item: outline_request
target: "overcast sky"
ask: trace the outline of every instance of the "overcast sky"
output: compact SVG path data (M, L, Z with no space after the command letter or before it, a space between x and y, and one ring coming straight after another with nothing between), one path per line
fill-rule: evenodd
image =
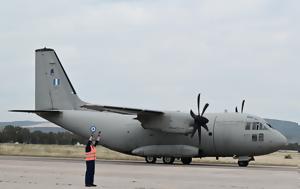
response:
M300 32L300 1L264 0L189 1L163 0L136 1L116 0L107 1L91 0L81 0L24 1L10 0L0 4L0 45L1 75L0 121L23 120L42 120L35 115L15 113L7 113L8 109L34 109L34 49L47 47L55 49L80 97L86 101L99 104L163 110L180 110L187 113L191 108L196 109L196 94L201 92L203 102L211 104L206 112L223 112L225 108L232 112L237 104L240 108L242 99L246 99L245 112L263 117L280 119L300 122L300 88L299 84Z

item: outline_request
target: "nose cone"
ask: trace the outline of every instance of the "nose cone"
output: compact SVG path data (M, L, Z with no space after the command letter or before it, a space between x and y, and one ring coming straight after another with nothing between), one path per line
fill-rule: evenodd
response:
M274 142L276 146L276 147L278 150L287 145L288 143L287 138L279 132L277 130L276 135L276 140Z

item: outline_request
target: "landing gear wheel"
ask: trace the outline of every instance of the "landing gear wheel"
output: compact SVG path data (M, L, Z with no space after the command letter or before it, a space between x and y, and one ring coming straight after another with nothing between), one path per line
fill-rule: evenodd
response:
M186 165L190 164L192 162L192 158L190 157L183 157L182 159L181 157L181 162Z
M166 164L173 164L175 160L175 158L173 157L163 157L163 163Z
M146 155L145 160L147 163L152 163L152 164L156 163L156 157L148 156L147 157Z
M238 161L238 165L241 167L247 167L249 163L249 161Z

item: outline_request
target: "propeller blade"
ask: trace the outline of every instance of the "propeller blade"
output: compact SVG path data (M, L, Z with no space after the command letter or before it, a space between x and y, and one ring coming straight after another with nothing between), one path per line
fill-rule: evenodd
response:
M208 126L206 125L202 125L202 126L208 133Z
M196 119L197 115L196 116L192 110L190 110L190 115L194 118L192 119Z
M199 149L200 151L201 141L201 128L198 129L198 133L199 145Z
M206 103L202 111L201 116L203 116L203 114L204 114L206 110L209 105L210 104Z
M241 113L243 113L244 108L245 100L243 100L241 109Z
M238 113L238 109L239 108L235 107L235 112Z
M192 139L195 134L197 129L194 125L194 128L191 135L191 137Z
M198 115L200 115L200 94L199 92L197 99L197 103L198 111Z

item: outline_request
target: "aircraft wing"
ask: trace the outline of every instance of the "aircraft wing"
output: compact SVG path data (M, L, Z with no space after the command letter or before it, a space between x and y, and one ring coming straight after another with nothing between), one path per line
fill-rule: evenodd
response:
M160 111L150 110L140 109L121 107L109 106L95 105L91 104L87 104L80 107L101 112L110 112L127 115L136 115L135 119L139 121L144 129L149 129L163 132L168 133L186 134L191 132L192 127L189 127L190 122L190 118L185 118L187 117L182 118L177 116L173 116L168 113Z
M158 119L159 118L161 118L164 113L165 112L150 110L140 109L132 108L120 107L110 106L92 105L87 104L80 107L82 107L88 109L99 111L103 112L103 111L121 114L128 115L137 115L136 119L142 123L143 128L148 129L152 129L147 126L149 125L148 123Z
M127 115L136 115L137 117L133 119L135 119L141 122L142 127L146 129L153 129L157 130L157 129L152 127L152 126L153 125L148 123L152 123L162 119L164 112L158 111L141 109L131 108L121 107L109 106L95 105L91 104L87 104L80 107L82 107L88 109L94 110L102 112L107 111L105 112L109 112Z
M80 107L82 107L88 109L99 111L103 112L103 111L116 113L128 115L132 115L147 114L157 115L161 115L164 113L160 111L148 110L132 108L120 107L111 106L93 105L87 104Z

